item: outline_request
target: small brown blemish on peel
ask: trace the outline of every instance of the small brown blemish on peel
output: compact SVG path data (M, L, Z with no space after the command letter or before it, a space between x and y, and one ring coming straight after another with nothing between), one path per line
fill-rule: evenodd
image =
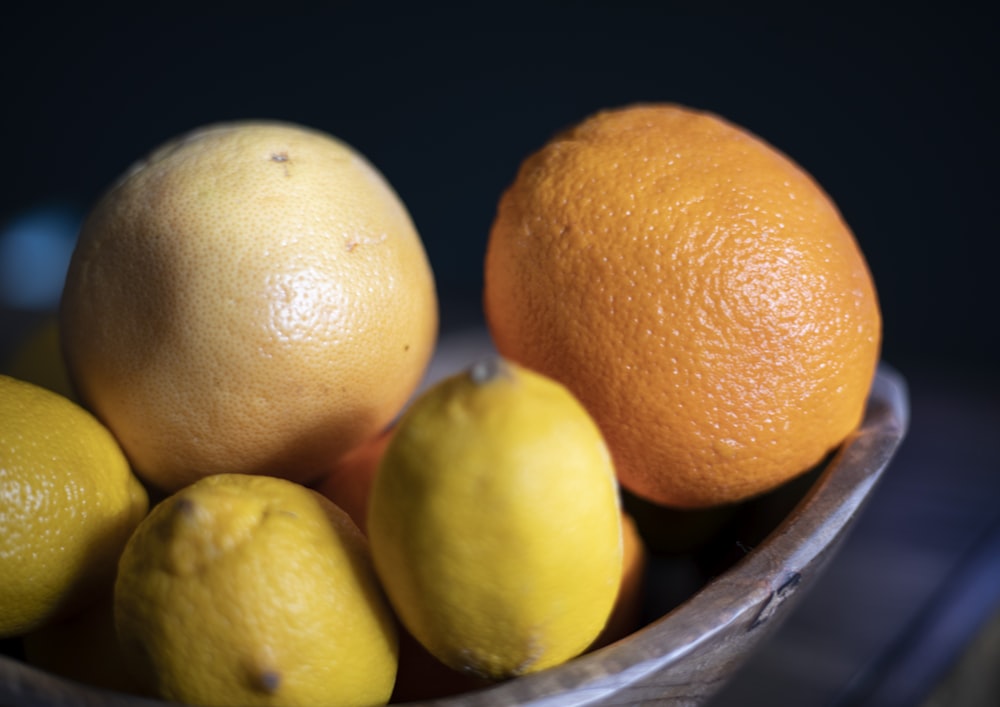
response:
M263 670L256 674L254 682L254 687L258 690L272 695L277 693L281 685L281 674L275 670Z
M191 518L195 515L196 509L196 505L194 501L186 497L179 497L174 504L174 511L181 516L185 518Z
M270 159L273 162L282 164L284 169L284 173L287 178L290 174L288 166L290 162L290 157L286 151L272 153Z
M346 243L346 248L348 252L351 252L360 244L356 241L350 241Z

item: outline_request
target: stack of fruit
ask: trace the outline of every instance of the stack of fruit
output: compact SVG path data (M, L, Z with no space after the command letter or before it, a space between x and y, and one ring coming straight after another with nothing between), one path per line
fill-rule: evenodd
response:
M858 245L829 198L805 172L769 145L716 116L673 105L638 105L597 114L556 137L526 161L500 201L485 257L485 316L499 356L474 362L413 398L437 344L438 310L432 270L410 216L383 176L356 151L330 136L294 125L261 122L214 125L176 139L134 166L98 201L81 230L58 318L0 384L0 634L22 638L28 662L98 686L198 705L368 705L449 694L555 666L634 631L646 552L618 488L663 508L707 508L739 503L775 488L813 467L859 424L879 355L881 322L874 287Z

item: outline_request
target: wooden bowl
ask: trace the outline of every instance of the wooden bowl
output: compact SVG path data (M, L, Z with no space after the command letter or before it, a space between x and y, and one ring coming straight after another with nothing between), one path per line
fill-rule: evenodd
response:
M642 703L697 705L716 693L755 648L787 615L794 599L815 581L858 515L905 434L909 411L905 382L899 374L883 364L876 375L862 426L816 469L771 494L731 508L687 513L658 509L626 496L625 505L635 518L650 552L645 586L644 627L625 638L555 668L482 689L438 700L433 704L477 707L491 705L629 705ZM0 705L137 707L164 703L87 687L41 671L12 656L0 655ZM477 343L453 338L447 350L462 360L477 352ZM428 377L437 378L452 364L439 362Z

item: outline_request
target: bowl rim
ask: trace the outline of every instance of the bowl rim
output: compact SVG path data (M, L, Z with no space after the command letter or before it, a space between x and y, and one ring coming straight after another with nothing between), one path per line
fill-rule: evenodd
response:
M517 704L545 707L552 705L592 704L614 695L614 703L625 704L656 697L658 688L668 692L671 668L682 659L730 640L749 645L771 632L785 612L778 611L807 576L812 579L834 552L861 511L906 434L910 411L906 381L898 371L883 362L877 367L862 422L829 459L821 473L789 515L753 550L677 607L623 639L556 667L474 691L444 698L407 704L474 707ZM43 706L66 705L113 707L152 707L166 702L89 687L43 671L11 657L0 655L0 703ZM706 697L722 687L730 670L721 676L708 671L688 693ZM732 669L745 658L745 649L728 662ZM624 692L632 695L622 702Z

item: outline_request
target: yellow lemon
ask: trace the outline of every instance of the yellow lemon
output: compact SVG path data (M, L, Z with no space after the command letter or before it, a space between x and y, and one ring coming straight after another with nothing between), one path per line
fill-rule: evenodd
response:
M397 671L398 647L395 623L372 568L367 541L345 513L312 489L279 478L228 474L206 477L167 498L153 510L136 531L122 555L115 590L115 623L122 646L138 679L164 699L202 705L370 705L387 703Z
M129 536L148 509L148 497L112 435L92 415L68 399L35 385L6 376L0 376L0 578L0 637L27 633L79 609L113 581L117 560Z
M61 352L57 318L53 315L45 318L23 338L8 360L3 373L17 379L35 384L71 399L75 399Z
M129 170L96 204L84 224L70 264L60 308L60 327L69 375L82 401L114 432L140 477L165 491L174 491L204 475L233 472L281 475L303 483L321 477L341 455L384 428L399 412L421 381L436 339L438 310L433 275L420 238L405 207L382 174L357 151L329 135L297 125L266 122L241 122L204 127L169 143Z
M435 657L454 669L493 679L533 672L565 661L584 651L604 627L614 603L622 573L622 529L614 471L603 438L589 415L567 390L550 379L498 359L490 359L437 384L416 400L399 422L375 476L368 516L368 530L375 566L392 603L405 626Z

